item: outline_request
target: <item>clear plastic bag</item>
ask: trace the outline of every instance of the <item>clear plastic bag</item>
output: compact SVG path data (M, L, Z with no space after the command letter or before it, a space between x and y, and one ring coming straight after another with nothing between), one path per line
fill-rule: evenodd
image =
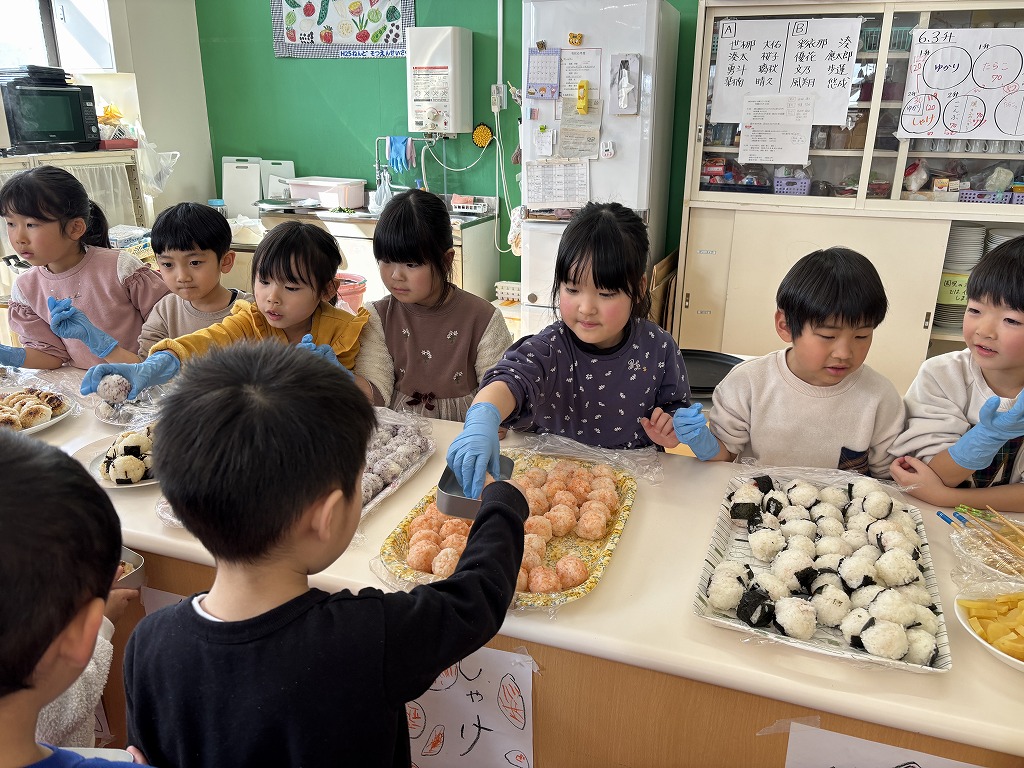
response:
M159 152L156 145L148 141L140 123L136 123L136 132L138 137L139 163L139 177L144 193L151 196L156 196L162 193L176 163L180 156L180 152L175 151L167 152Z
M404 466L400 474L391 481L383 483L381 489L365 502L361 512L360 519L364 518L406 481L419 471L436 449L436 441L431 437L432 429L429 419L407 412L397 412L386 408L374 407L378 425L371 440L367 455L367 466L364 472L364 486L366 476L373 473L375 464L379 461L374 455L374 440L384 443L383 453L392 453L387 448L396 448L395 439L390 433L405 427L414 428L422 444L416 459Z
M581 459L596 463L605 463L621 469L638 478L643 478L653 485L659 484L664 476L660 453L653 447L634 449L607 449L586 445L562 436L547 433L526 436L526 446L528 450L538 454L562 456Z

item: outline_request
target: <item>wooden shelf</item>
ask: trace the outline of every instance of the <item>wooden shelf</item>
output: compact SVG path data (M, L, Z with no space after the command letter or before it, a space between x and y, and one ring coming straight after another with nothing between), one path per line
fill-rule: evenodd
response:
M933 325L930 336L933 340L952 342L963 342L963 335L962 331L957 331L956 329Z

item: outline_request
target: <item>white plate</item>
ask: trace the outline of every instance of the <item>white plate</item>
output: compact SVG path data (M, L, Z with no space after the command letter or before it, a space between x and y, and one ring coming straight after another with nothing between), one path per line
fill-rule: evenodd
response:
M969 635L994 657L1008 666L1024 673L1024 663L1001 651L980 637L970 625L966 610L959 605L959 599L970 599L990 597L996 594L1024 591L1024 584L1017 582L995 582L986 584L969 585L957 595L954 605L956 616Z
M106 452L114 442L116 435L98 440L84 446L74 453L72 457L86 467L100 486L107 489L117 489L134 488L152 485L159 483L156 478L145 479L136 484L117 484L102 477L100 470Z
M784 483L794 479L802 479L820 486L853 482L865 476L836 470L823 470L763 467L732 478L727 488L704 562L704 566L693 604L695 614L719 626L809 651L833 656L856 662L867 662L897 669L926 673L947 672L952 667L947 632L936 580L920 511L915 507L909 507L909 513L916 523L917 531L922 540L920 562L923 567L926 586L937 611L938 630L936 634L937 655L932 667L879 657L848 646L838 628L825 628L819 624L811 640L801 640L783 635L773 628L754 628L737 618L734 611L720 611L709 604L707 597L709 580L716 566L725 559L748 563L755 573L768 569L767 565L752 557L745 521L731 521L727 496L753 477L764 474Z
M30 428L20 430L20 434L29 435L46 429L52 426L74 413L74 403L69 402L68 398L58 393L53 393L58 395L69 408L63 414L53 417L46 422ZM14 392L22 391L24 388L16 387L4 390L0 390L0 397L3 397Z

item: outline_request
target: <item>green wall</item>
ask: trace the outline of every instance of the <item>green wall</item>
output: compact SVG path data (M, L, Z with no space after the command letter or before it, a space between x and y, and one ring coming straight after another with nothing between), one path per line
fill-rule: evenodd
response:
M407 134L405 59L277 59L273 55L269 1L263 0L195 0L213 152L219 189L220 156L249 154L269 159L294 159L296 174L366 178L373 187L374 139L378 136ZM461 26L473 30L473 87L474 121L496 128L488 96L497 75L497 3L465 0L416 0L416 23L420 26ZM673 144L667 249L675 249L679 239L693 47L697 0L670 0L682 16ZM495 196L496 147L492 143L483 159L468 172L447 174L447 192ZM521 1L504 1L503 78L519 87L521 77ZM518 107L509 99L510 108L500 113L510 206L519 205L520 198L515 176L521 168L509 162L518 141ZM480 155L468 135L444 142L449 167L466 167ZM433 191L443 192L443 169L427 156L426 182ZM518 257L502 254L501 279L518 280L520 271ZM422 167L395 178L396 183L410 185L424 174ZM507 233L508 221L504 213L501 232Z

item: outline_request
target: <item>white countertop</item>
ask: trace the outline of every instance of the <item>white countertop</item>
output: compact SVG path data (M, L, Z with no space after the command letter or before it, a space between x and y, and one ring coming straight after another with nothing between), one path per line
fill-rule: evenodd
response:
M748 635L715 626L695 616L691 606L726 483L739 468L736 464L703 464L685 456L663 455L665 480L657 487L642 479L629 519L605 575L593 592L550 615L546 612L517 612L507 615L501 634L851 717L1024 757L1024 731L1021 727L1021 694L1024 677L995 660L967 635L952 613L956 588L948 576L953 560L946 527L929 508L922 509L949 635L953 669L945 673L918 674L867 664L857 664L776 644L750 640ZM445 450L462 425L433 421L437 450L423 468L362 522L356 542L312 583L327 590L382 585L368 566L395 525L436 482L443 470ZM163 526L153 511L160 496L158 486L120 488L109 492L122 521L126 546L176 558L212 565L211 557L188 532ZM35 435L72 453L84 445L119 431L85 411ZM522 438L510 434L505 443L515 445Z

